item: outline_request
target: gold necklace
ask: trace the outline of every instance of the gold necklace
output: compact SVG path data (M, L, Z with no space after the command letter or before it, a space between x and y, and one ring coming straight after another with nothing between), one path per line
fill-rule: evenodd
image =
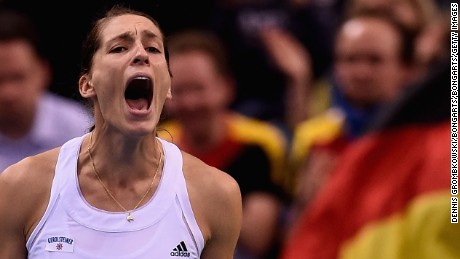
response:
M90 144L87 151L92 164L93 170L99 182L102 186L111 199L122 209L128 214L126 218L128 222L134 221L134 216L132 215L132 211L136 210L151 190L154 184L157 175L160 170L161 167L163 162L163 157L164 157L161 146L160 146L157 141L157 146L159 147L160 155L159 163L156 171L148 189L136 205L132 210L127 210L113 195L102 181L96 169L95 164L93 158L91 154L92 142L92 138L93 132L91 132L90 137Z

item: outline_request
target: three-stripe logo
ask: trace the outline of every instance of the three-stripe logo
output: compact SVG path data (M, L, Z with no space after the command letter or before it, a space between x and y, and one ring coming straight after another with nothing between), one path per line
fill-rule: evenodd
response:
M184 241L181 241L172 251L170 254L171 256L178 257L190 257L190 253L189 253L185 244Z

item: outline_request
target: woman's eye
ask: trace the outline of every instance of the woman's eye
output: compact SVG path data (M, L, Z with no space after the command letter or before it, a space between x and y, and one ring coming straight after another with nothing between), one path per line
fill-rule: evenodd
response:
M146 50L147 52L156 53L160 53L161 51L155 47L147 47Z
M118 46L120 47L116 47L110 50L112 51L109 52L114 53L119 53L124 51L125 49L126 51L126 48L122 46Z

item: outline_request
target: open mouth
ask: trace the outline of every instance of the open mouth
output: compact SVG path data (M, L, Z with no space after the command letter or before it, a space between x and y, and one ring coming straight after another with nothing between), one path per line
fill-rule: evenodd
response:
M126 89L124 94L126 102L131 109L140 110L149 110L153 97L153 88L150 77L139 76L134 78L129 81Z

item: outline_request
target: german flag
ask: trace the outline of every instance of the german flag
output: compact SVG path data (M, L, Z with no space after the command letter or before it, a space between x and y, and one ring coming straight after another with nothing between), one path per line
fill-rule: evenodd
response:
M441 259L460 258L460 224L451 224L451 181L450 144L451 139L449 91L446 87L449 83L449 66L443 65L421 84L414 87L387 111L374 129L348 148L328 181L312 203L294 225L283 248L280 258L285 259L310 258L317 259L358 259L362 258L379 259L401 259L424 258Z

